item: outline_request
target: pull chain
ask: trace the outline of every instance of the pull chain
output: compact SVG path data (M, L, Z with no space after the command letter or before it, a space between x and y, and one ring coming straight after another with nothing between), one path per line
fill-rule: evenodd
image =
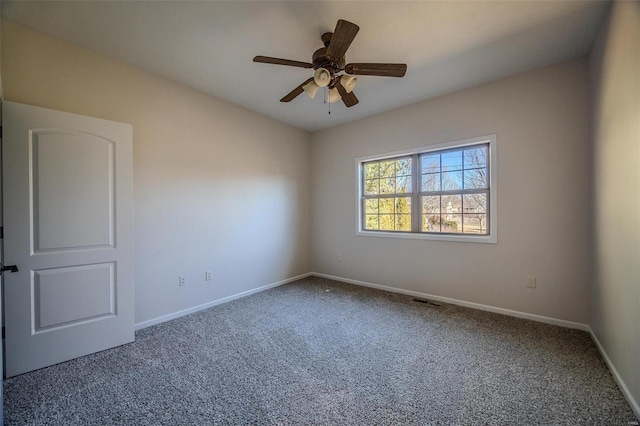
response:
M328 114L331 114L330 107L331 102L330 104L328 97L329 95L327 89L327 88L325 85L323 92L324 96L323 96L325 105L326 104L328 104Z

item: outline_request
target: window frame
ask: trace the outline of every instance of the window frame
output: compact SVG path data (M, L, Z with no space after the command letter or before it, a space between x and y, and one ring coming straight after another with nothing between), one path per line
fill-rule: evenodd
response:
M497 243L497 139L495 134L460 140L433 144L405 150L366 156L355 158L356 180L356 235L362 236L382 237L444 241L488 243ZM420 198L424 193L420 187L421 178L419 159L421 155L436 152L451 151L471 146L488 144L488 163L489 180L487 213L487 222L490 234L482 235L451 233L432 233L413 231L421 228L420 223L422 219ZM364 230L364 204L366 199L381 197L366 197L363 193L364 171L364 164L384 160L394 160L403 157L412 157L412 192L405 195L411 195L412 213L412 231L388 231ZM394 193L387 195L397 197L403 194Z

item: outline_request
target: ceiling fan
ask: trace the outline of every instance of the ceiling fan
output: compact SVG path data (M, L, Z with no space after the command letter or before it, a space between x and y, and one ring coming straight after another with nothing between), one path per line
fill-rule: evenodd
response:
M347 108L355 105L360 101L352 91L358 79L353 75L363 75L397 77L403 77L406 72L407 64L373 63L346 63L345 54L360 29L357 25L342 19L338 22L333 33L329 32L322 34L321 39L325 47L316 50L313 54L311 63L263 56L253 57L254 62L282 65L305 68L311 68L315 70L313 77L308 79L282 98L280 102L289 102L305 91L313 99L319 87L325 87L329 89L328 102L334 102L341 99Z

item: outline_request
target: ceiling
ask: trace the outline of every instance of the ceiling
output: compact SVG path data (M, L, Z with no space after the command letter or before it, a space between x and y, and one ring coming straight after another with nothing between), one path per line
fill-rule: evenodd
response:
M435 1L413 2L387 1L194 1L134 1L118 2L74 1L5 1L1 2L4 17L177 82L307 131L315 131L348 122L482 83L582 56L588 53L609 4L602 2L564 1ZM380 62L407 63L408 69L405 78L360 76L355 91L361 103L348 109L340 102L331 104L331 115L321 96L311 99L304 93L288 104L278 100L313 74L312 70L251 62L254 56L261 55L311 62L311 54L322 46L321 33L333 30L339 18L358 24L360 31L346 54L347 62Z

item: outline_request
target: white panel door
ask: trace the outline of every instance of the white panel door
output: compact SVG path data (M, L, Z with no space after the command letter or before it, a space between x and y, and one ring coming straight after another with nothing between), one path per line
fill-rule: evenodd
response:
M17 265L19 272L4 272L5 340L5 376L9 377L134 341L134 305L132 217L132 126L114 122L10 102L3 102L3 153L4 265Z

